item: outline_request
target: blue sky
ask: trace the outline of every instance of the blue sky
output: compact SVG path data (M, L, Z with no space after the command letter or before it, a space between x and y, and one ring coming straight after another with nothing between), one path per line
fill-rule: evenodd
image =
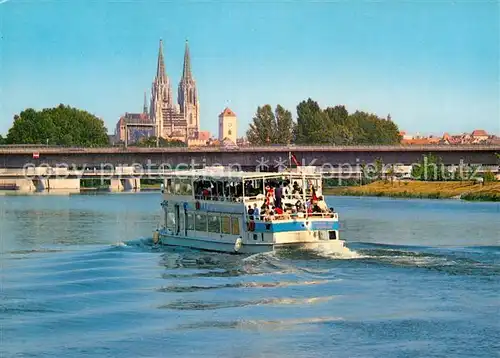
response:
M0 133L5 134L11 125L13 115L28 107L38 108L51 107L61 103L84 109L103 118L111 133L121 113L141 111L144 91L149 91L155 72L159 38L163 38L166 67L176 92L181 73L185 38L189 39L194 76L197 82L201 107L201 127L215 134L218 114L228 104L240 118L239 134L243 135L258 105L280 103L295 113L297 103L311 96L323 106L345 104L350 112L359 109L385 116L389 113L403 131L424 133L461 132L480 128L500 135L499 53L500 49L499 6L498 1L382 1L378 2L346 1L155 1L0 0Z

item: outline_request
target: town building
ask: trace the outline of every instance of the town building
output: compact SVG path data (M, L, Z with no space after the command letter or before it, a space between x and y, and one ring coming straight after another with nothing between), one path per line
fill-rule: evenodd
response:
M235 113L230 109L226 107L219 115L219 133L218 140L221 142L230 140L235 145L237 141L237 117Z
M145 101L143 111L142 113L130 113L126 112L123 116L121 116L116 125L114 139L114 143L135 142L139 140L140 138L154 136L155 133L154 128L148 114L147 103L145 94Z
M207 146L211 139L211 133L208 131L199 131L197 139L188 139L187 144L190 147L192 147Z
M459 145L482 144L492 144L497 143L499 139L497 136L488 134L485 130L477 129L470 133L464 133L455 135L451 135L448 133L444 133L442 137L433 135L427 136L416 135L414 136L409 135L404 132L399 132L402 137L401 144L406 145Z

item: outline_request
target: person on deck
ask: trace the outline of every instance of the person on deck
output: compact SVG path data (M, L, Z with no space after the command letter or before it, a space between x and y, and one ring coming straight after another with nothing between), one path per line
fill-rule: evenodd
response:
M255 219L260 219L260 211L256 203L255 202L253 210L253 214Z
M249 219L252 220L254 220L254 214L255 214L254 210L250 204L248 207L247 214L249 215Z
M274 194L275 198L275 206L281 208L282 208L282 204L283 188L283 184L281 183L279 183L276 189Z
M317 205L323 213L324 212L328 212L328 208L325 201L324 200L322 196L321 195L318 199Z
M276 206L274 207L273 208L274 212L278 215L283 215L284 212L283 211L280 207Z

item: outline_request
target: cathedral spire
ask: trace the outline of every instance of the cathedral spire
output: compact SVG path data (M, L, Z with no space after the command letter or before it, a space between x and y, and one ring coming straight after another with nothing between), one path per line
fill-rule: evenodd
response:
M192 79L191 69L191 65L189 47L187 39L186 42L185 47L184 62L182 78L184 80L188 80Z
M157 70L156 79L160 82L166 82L165 79L165 73L166 75L163 53L163 43L161 39L160 40L159 49L157 66Z

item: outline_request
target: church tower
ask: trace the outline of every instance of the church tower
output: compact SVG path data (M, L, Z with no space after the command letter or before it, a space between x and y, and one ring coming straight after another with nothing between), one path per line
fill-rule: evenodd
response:
M224 140L228 139L235 144L237 140L237 117L235 113L230 109L227 106L219 116L219 134L218 138L220 142L224 141Z
M164 116L163 109L168 108L172 109L174 106L170 81L166 73L163 54L163 42L160 40L156 75L152 87L150 110L150 118L157 124L155 136L159 137L163 137L164 127Z
M199 130L199 103L196 85L196 83L192 75L191 68L191 62L188 42L186 40L184 59L183 71L181 80L178 89L178 102L180 109L180 111L183 115L186 122L187 136L190 138L197 138Z

